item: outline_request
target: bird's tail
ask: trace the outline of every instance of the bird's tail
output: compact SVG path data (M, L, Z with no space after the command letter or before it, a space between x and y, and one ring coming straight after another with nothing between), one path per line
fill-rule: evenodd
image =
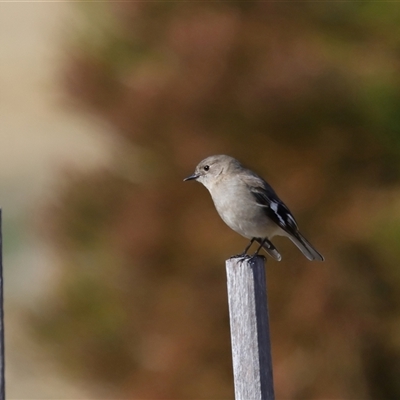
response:
M272 257L276 260L279 261L281 261L281 255L274 245L267 239L265 239L263 245L264 250ZM254 239L260 244L261 244L262 240L257 238L258 239Z
M318 261L324 261L324 257L314 248L302 234L298 231L294 234L288 235L288 236L291 240L307 258L311 261L315 260Z

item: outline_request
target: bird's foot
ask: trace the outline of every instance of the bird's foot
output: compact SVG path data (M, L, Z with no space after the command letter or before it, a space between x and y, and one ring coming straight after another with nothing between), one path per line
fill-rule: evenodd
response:
M248 256L251 260L258 258L256 257L260 257L264 259L265 259L267 258L263 255L261 255L257 252L253 254Z
M250 258L251 256L246 253L239 253L241 254L234 255L229 258L231 259L236 258L240 258L244 259L246 258Z

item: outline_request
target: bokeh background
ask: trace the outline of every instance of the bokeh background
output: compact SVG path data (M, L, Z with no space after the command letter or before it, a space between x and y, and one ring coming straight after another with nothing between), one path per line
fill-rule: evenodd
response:
M371 2L225 2L4 3L0 5L0 35L3 63L1 104L2 136L1 178L5 259L6 303L7 385L9 398L232 399L233 390L224 259L243 250L247 241L228 229L217 215L207 191L199 184L181 182L204 156L221 153L231 154L267 178L296 216L303 232L325 257L326 263L309 263L287 239L274 240L284 257L281 263L268 260L267 269L276 399L391 399L400 398L400 200L400 7L395 3Z

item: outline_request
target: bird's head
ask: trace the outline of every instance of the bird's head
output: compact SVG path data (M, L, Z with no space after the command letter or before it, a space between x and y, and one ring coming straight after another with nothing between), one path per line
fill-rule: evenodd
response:
M183 180L185 181L192 180L196 180L202 183L208 189L221 178L223 177L224 173L230 169L232 165L240 165L238 161L231 157L226 155L215 155L206 158L199 163L195 169L194 173L188 177Z

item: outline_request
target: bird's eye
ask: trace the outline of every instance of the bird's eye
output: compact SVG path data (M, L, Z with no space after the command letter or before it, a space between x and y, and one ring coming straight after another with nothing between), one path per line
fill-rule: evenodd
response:
M205 165L203 169L206 171L207 171L211 168L207 165Z

